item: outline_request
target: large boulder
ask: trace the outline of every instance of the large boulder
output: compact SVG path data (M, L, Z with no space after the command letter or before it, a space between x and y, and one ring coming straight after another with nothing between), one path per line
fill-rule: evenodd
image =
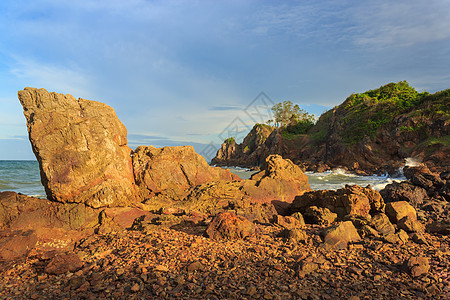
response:
M298 211L304 214L309 207L314 206L326 208L338 215L338 218L342 219L346 215L357 215L367 217L371 211L372 212L382 211L384 208L384 203L379 193L369 187L364 188L356 185L350 186L348 185L343 188L335 191L333 190L322 190L306 192L302 195L296 196L290 207L291 213Z
M41 180L45 188L48 199L61 202L84 203L94 208L103 207L125 206L135 202L136 197L131 159L131 150L127 145L127 130L117 117L114 110L105 104L99 102L82 99L77 100L73 96L47 92L45 89L27 88L17 93L24 110L32 149L39 163L41 174Z
M142 199L149 199L157 196L158 199L163 201L180 200L187 196L189 189L195 186L212 182L229 181L241 180L238 176L225 169L209 166L205 159L201 155L197 154L192 146L183 146L156 148L152 146L139 146L134 152L132 158L135 178L139 193Z
M399 183L395 182L386 186L380 193L385 201L388 202L406 201L416 207L420 206L424 201L427 197L427 193L425 189L421 187L417 186L405 181Z
M246 180L243 184L244 190L254 199L261 202L270 202L274 200L288 202L292 202L296 196L310 190L308 178L302 171L299 166L295 165L290 159L284 159L279 155L269 155L266 159L263 170L253 175L250 180Z

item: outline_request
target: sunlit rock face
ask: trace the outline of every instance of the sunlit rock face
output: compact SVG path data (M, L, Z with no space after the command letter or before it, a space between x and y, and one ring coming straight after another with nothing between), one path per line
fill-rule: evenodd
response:
M101 207L126 206L136 201L136 196L131 159L131 150L127 145L127 130L116 115L114 109L103 103L82 99L76 99L72 96L47 91L44 89L26 88L17 94L24 109L31 145L40 166L41 179L49 199L66 203L70 202L83 203L94 208Z

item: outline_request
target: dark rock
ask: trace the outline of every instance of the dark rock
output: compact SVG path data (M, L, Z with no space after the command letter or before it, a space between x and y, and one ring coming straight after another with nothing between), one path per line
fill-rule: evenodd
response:
M322 190L307 192L302 195L296 197L290 208L290 212L299 212L304 213L308 207L315 206L329 209L332 212L336 213L341 220L347 214L363 216L368 216L369 212L383 210L384 206L383 200L377 191L372 190L370 187L363 188L356 185L352 186L347 186L344 188L336 190L338 191L328 190Z
M305 242L307 239L308 238L306 233L304 230L297 228L294 228L290 229L286 229L281 232L280 232L279 236L288 240L289 242L294 243Z
M427 196L426 190L420 187L414 185L408 182L404 182L396 183L396 182L386 186L380 193L385 201L386 202L391 202L406 201L415 207L419 207Z
M312 207L308 207L304 213L304 217L306 222L310 224L327 225L327 226L331 224L337 220L337 214L332 212L327 208L323 208L315 206L310 206Z

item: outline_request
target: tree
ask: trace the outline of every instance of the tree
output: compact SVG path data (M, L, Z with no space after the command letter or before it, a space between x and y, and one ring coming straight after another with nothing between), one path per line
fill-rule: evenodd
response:
M314 115L310 115L310 114L303 110L296 104L295 105L290 101L284 101L277 104L272 107L272 111L274 115L275 125L277 127L285 127L289 125L295 125L300 122L304 122L306 121L309 123L314 123L315 119Z

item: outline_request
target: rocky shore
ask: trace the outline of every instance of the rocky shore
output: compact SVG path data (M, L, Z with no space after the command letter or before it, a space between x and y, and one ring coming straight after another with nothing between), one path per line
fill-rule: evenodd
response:
M101 103L31 88L19 92L19 98L23 106L32 146L40 165L42 180L49 200L35 198L10 192L0 192L0 299L257 299L448 299L450 295L450 218L449 214L450 180L448 172L435 173L424 167L404 169L407 181L390 185L378 193L370 187L350 186L334 191L311 191L307 178L298 165L278 155L267 155L260 171L245 181L226 170L211 167L190 147L139 147L133 151L127 147L126 130L111 108Z

